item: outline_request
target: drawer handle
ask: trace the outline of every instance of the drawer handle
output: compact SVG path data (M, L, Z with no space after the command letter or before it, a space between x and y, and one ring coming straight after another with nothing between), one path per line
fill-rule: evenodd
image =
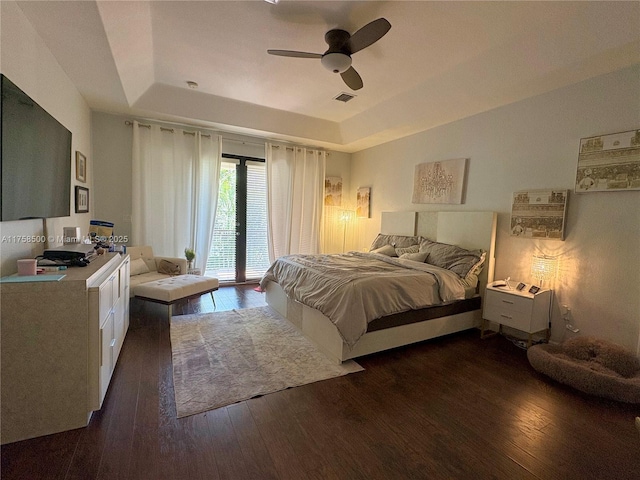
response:
M115 337L114 340L113 338L110 344L110 346L112 349L115 345L116 341Z
M506 315L503 314L500 315L502 318L511 319L514 317Z
M502 301L502 302L507 304L511 304L511 305L515 303L513 301L503 300Z

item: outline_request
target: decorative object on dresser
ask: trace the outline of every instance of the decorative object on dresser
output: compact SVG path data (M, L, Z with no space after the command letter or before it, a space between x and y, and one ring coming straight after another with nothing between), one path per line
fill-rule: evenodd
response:
M519 290L511 288L508 282L491 282L487 287L485 293L482 325L481 330L481 338L486 338L502 331L502 325L528 333L527 347L532 345L532 335L536 333L545 332L547 340L549 336L550 311L552 291L548 289L540 289L535 293L525 288ZM487 321L499 324L499 331L488 330Z
M412 203L455 204L460 204L464 203L464 189L466 176L467 158L456 159L427 163L418 164L415 168L414 179Z
M173 317L170 327L173 371L177 416L183 417L262 395L363 370L358 364L352 361L338 365L327 358L290 323L269 307L260 307L200 315L186 315Z
M531 190L515 192L513 195L510 230L511 235L528 238L564 240L565 219L567 204L568 190Z
M640 129L585 138L580 140L575 189L575 193L581 193L605 191L640 190Z
M100 408L128 328L129 318L129 256L115 253L107 253L96 258L84 268L67 268L63 279L50 282L0 284L0 298L2 303L1 370L2 395L1 410L1 443L8 443L86 426L93 411Z

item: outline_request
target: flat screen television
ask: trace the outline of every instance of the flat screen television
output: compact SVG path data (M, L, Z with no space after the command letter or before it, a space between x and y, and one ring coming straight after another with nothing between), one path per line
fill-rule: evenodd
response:
M1 169L0 221L10 221L37 218L65 217L70 215L71 163L72 133L67 129L6 77L0 73L1 89L1 155L0 159Z

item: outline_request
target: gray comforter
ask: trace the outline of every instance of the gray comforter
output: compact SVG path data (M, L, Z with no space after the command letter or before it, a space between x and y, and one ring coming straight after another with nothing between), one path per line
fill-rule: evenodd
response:
M465 287L457 274L428 264L372 253L351 252L346 254L332 255L289 255L277 259L266 272L261 281L262 289L270 281L278 283L289 297L320 311L334 323L347 345L353 346L366 331L368 322L380 317L409 310L465 299Z

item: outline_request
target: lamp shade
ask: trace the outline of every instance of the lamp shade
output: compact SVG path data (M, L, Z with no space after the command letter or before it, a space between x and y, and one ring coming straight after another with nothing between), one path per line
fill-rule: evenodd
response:
M352 60L350 56L343 53L328 53L322 56L321 61L322 65L329 70L335 73L341 73L347 70L351 66Z
M558 264L557 258L543 255L533 255L531 263L531 275L540 282L541 286L545 281L549 281L554 279L556 275Z

